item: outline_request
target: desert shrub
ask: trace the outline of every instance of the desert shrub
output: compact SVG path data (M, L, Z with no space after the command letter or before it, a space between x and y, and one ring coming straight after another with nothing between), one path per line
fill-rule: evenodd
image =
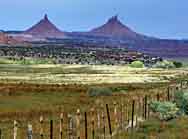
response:
M98 96L108 96L112 95L112 90L108 89L110 88L102 87L93 87L89 88L87 92L89 96L93 97Z
M188 114L188 92L177 91L175 94L175 102L178 107L182 113L187 114Z
M128 88L124 86L120 86L118 87L110 87L110 91L111 90L114 92L127 91L128 91Z
M173 61L174 66L177 68L181 68L183 65L181 62Z
M130 65L130 67L137 68L143 68L144 67L144 63L140 61L133 61Z
M153 101L152 103L151 101L150 107L153 112L156 112L160 120L169 120L175 118L176 118L177 114L179 109L177 108L176 104L175 104L171 102L165 102Z
M147 134L150 132L158 132L160 130L161 122L160 120L156 118L157 119L150 119L141 124L140 123L139 131L137 132L141 132Z
M147 137L143 138L144 137L138 139L149 139L147 138L154 139L173 139L171 138L175 139L188 138L186 134L182 136L181 132L182 130L186 130L188 129L187 122L187 117L182 116L172 120L166 121L161 122L160 120L155 118L151 118L147 120L140 124L139 128L136 132L137 135L142 133L143 134L147 135ZM148 135L152 135L153 136L148 137Z
M154 65L152 66L155 68L159 68L168 69L175 68L175 65L173 64L174 63L166 60L163 61L158 62Z

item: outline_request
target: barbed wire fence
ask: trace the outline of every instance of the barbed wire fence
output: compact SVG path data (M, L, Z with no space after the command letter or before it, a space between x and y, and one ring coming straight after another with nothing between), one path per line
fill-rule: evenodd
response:
M146 95L142 97L135 97L125 101L123 98L117 102L116 100L110 104L105 104L101 102L100 104L96 105L85 112L78 108L74 114L64 112L60 113L59 117L50 119L45 119L42 114L36 123L29 122L27 123L19 121L14 120L10 126L0 127L0 139L45 139L106 139L117 139L121 138L121 134L124 133L136 131L138 129L140 124L150 118L153 114L149 106L150 102L155 100L160 101L174 101L174 94L175 90L182 90L188 88L188 81L181 81L181 83L176 85L168 86L165 93L158 93L154 95Z

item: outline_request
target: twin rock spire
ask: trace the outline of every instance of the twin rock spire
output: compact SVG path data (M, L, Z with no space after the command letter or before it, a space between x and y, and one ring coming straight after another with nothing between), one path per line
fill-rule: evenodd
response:
M118 37L135 38L139 37L138 36L138 34L133 31L122 23L118 18L118 15L115 15L110 18L107 23L103 25L88 32L86 32L95 35L107 35ZM48 15L46 14L45 14L42 20L33 26L29 29L24 32L26 34L30 34L33 36L43 38L52 38L50 37L57 38L61 38L65 36L63 32L59 29L48 19Z

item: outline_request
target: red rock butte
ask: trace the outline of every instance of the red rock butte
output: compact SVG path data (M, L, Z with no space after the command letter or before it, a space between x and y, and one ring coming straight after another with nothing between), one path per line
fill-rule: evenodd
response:
M32 37L41 38L62 38L64 37L64 33L55 26L48 18L47 14L45 14L44 18L41 20L36 24L24 32L24 34L28 34L34 36Z
M0 44L9 44L14 45L15 44L22 43L22 41L18 39L12 38L14 37L9 36L5 33L0 31Z
M137 39L143 36L135 32L128 27L126 26L119 20L117 15L112 17L111 17L105 24L101 26L91 30L90 33L98 35L103 35L110 36L123 37Z

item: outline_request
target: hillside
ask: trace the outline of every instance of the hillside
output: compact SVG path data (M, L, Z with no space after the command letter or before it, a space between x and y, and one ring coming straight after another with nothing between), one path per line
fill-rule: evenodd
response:
M0 44L8 44L12 45L20 43L22 43L22 41L18 39L15 39L7 34L1 31L0 32Z
M46 14L42 20L41 20L36 24L30 28L25 31L24 34L32 35L33 37L38 38L62 38L64 37L64 33L59 29L49 20L47 15Z
M145 36L141 34L137 33L122 23L118 18L118 16L114 16L109 19L108 20L105 24L99 27L93 29L88 33L96 35L101 35L115 37L121 38L136 39L136 40L139 39L143 39L147 36Z

